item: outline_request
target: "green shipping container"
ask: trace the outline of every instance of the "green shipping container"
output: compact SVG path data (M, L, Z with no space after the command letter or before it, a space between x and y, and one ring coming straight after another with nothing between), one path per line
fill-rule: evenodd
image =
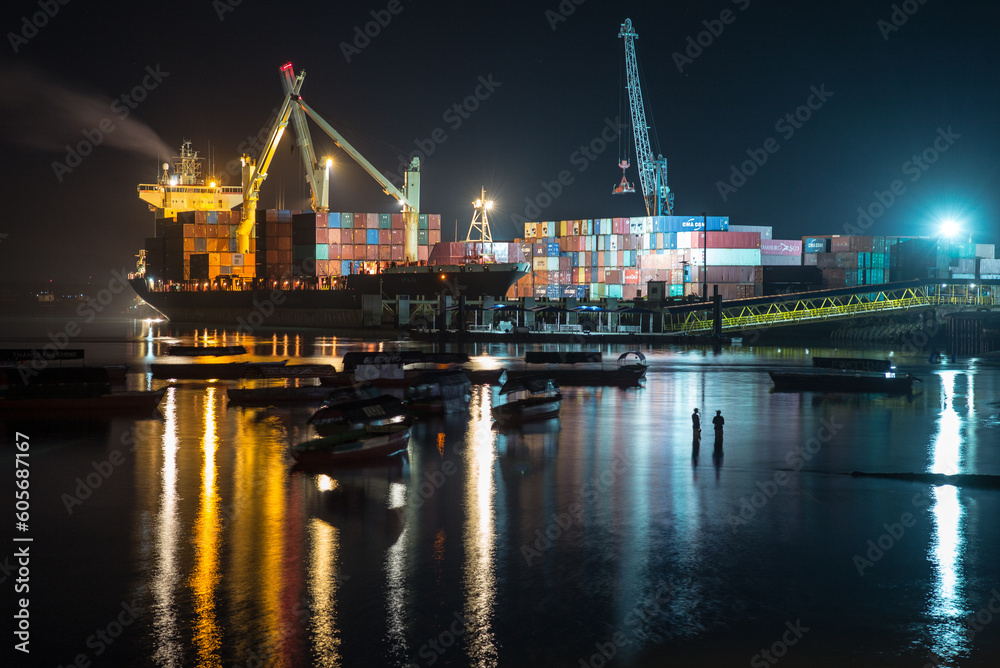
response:
M668 292L668 297L683 297L684 293L684 288L683 283L679 285L669 285Z
M391 229L391 214L381 213L379 216L379 229Z
M429 234L428 229L424 228L419 228L417 235L418 245L428 245Z
M350 229L354 227L354 223L353 221L354 217L354 213L341 213L340 218L341 228Z
M418 230L425 231L429 229L428 214L419 214L418 221Z

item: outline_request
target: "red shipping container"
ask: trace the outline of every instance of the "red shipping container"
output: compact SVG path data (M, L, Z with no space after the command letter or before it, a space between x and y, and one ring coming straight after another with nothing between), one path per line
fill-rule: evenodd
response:
M341 244L342 238L342 233L341 229L337 228L327 228L327 243L333 245L337 245Z
M369 245L365 247L365 256L366 260L373 261L378 260L379 246L377 245Z
M356 228L352 230L352 238L353 244L358 245L367 245L367 230L363 228Z
M381 244L377 246L378 260L387 262L391 260L391 245L381 245Z
M424 246L418 246L418 260L421 261L426 262L428 258L428 247Z
M402 245L404 242L404 229L391 229L390 232L390 243L393 245Z
M207 224L207 211L201 210L195 210L195 224Z
M367 213L365 219L365 229L378 229L379 214L375 213Z
M428 232L428 243L431 247L441 242L441 229L430 229Z
M405 257L404 248L402 245L394 245L396 244L390 246L390 257L392 261L399 262L403 262Z
M328 260L315 260L315 272L317 276L324 276L328 275Z
M428 214L428 229L431 231L441 231L441 214Z
M762 254L771 255L801 255L802 251L802 244L801 240L762 240L760 248Z
M387 229L378 229L378 243L381 245L389 245L391 242L391 230Z
M318 212L315 214L316 226L318 228L328 228L328 212Z
M341 260L354 260L354 246L349 244L350 245L340 245L340 256Z
M336 244L329 244L327 247L328 258L330 261L339 260L341 259L341 249L340 245Z
M278 236L283 236L291 238L292 234L292 226L291 222L277 222L277 232ZM290 262L286 264L290 264Z
M404 219L402 214L396 213L391 215L391 230L403 230L405 226L404 223Z
M292 247L292 239L288 236L279 236L277 239L277 250L282 251L288 251L290 254Z
M315 232L315 241L317 245L324 245L328 243L328 232L326 227L321 228L317 228Z
M624 275L624 284L639 284L639 271L636 269L626 269L623 271Z
M207 235L207 224L196 223L193 227L194 227L194 232L193 236L196 238L205 238Z

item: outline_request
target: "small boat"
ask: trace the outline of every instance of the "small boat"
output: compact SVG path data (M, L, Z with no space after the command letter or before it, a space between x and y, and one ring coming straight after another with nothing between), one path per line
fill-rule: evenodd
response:
M405 396L410 409L416 413L429 414L449 414L467 410L471 396L471 383L463 371L455 370L427 371L422 373L407 387Z
M856 371L887 372L895 369L890 360L863 358L843 358L814 356L812 359L813 367L818 368L835 369Z
M263 406L279 404L320 404L326 401L335 390L331 387L313 386L292 387L282 386L255 388L233 388L227 389L227 396L231 405L238 406Z
M246 354L245 346L239 345L213 346L202 346L174 345L169 349L167 354L171 356L229 356L242 355Z
M113 384L124 384L126 381L127 374L131 367L131 365L126 363L127 364L115 365L105 365L103 368L107 371L109 378Z
M338 373L333 365L325 364L287 364L275 366L258 366L249 368L246 378L313 378L334 377Z
M409 409L403 401L390 395L373 394L367 389L355 389L361 396L336 397L332 398L309 418L308 423L312 425L318 434L323 436L360 429L367 425L384 425L402 422L409 413ZM377 388L369 387L378 392Z
M559 386L609 386L630 387L637 386L647 371L645 357L640 351L630 351L619 355L616 368L605 368L600 352L564 352L530 351L525 354L525 363L529 365L549 365L543 369L507 370L508 381L529 376L543 375L552 379Z
M500 391L500 395L508 395L508 402L490 408L493 417L501 426L550 419L559 416L562 395L552 379L544 376L528 376L507 381Z
M112 392L112 383L107 370L102 367L64 367L43 369L27 374L15 369L0 369L0 415L8 419L81 420L99 420L128 415L152 417L166 390L121 392Z
M383 425L375 425L369 424L360 429L344 431L330 436L314 439L292 446L291 453L298 466L323 465L346 465L381 458L408 447L410 427L406 422Z
M263 367L273 367L284 366L287 362L283 360L279 362L258 362L200 363L154 363L149 366L154 378L189 379L208 380L212 379L223 380L233 380L245 378L248 373L254 373Z
M869 393L907 393L911 391L913 382L920 380L909 374L901 374L893 372L842 371L824 372L778 372L772 371L768 372L775 385L775 391L815 391Z
M443 371L460 371L464 373L471 384L497 384L505 369L470 369L465 366L455 366L461 364L467 364L470 360L469 355L462 353L425 353L421 351L403 351L389 353L368 353L350 352L344 355L344 369L342 373L320 378L322 384L332 386L345 386L360 382L368 382L384 388L409 388L424 372Z

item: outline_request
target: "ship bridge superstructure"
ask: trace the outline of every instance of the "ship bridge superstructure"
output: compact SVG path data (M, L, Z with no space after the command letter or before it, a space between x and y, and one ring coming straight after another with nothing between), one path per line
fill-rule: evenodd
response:
M239 186L223 186L214 178L208 176L208 184L202 174L202 164L204 160L192 149L190 140L184 140L178 155L172 158L172 163L166 162L162 164L156 184L141 184L137 186L139 197L148 204L153 211L162 211L162 217L170 218L183 211L228 211L243 202L243 188Z

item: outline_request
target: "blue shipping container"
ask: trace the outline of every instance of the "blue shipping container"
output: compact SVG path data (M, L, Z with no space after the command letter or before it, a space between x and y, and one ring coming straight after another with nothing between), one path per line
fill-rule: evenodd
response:
M367 244L372 245L377 245L379 240L378 229L366 229L366 240Z
M341 263L341 275L348 275L352 273L351 268L352 270L352 262L348 260L343 260Z
M683 296L684 292L684 286L680 285L670 284L668 290L668 297L679 297Z
M332 212L328 214L328 228L341 228L341 214Z
M829 239L813 238L807 238L804 240L803 251L805 253L822 253L829 252Z
M547 243L547 255L550 257L559 257L559 243Z
M218 211L207 211L207 224L213 224L213 225L218 223Z

